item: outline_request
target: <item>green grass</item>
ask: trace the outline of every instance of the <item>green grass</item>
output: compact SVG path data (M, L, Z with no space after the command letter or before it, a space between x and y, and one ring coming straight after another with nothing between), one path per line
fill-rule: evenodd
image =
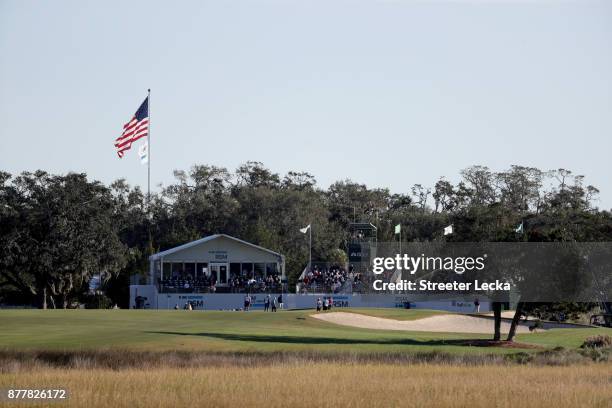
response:
M0 350L80 350L125 349L159 351L168 350L191 350L217 352L273 352L277 351L358 352L416 352L437 351L453 353L508 353L520 351L516 349L470 347L456 343L460 340L491 337L477 334L381 331L346 327L320 321L309 316L313 311L282 311L277 313L249 312L193 311L103 310L0 310ZM517 341L550 347L561 346L572 348L579 347L587 336L602 333L610 333L608 329L561 329L540 333L519 335ZM438 313L434 311L387 309L350 309L354 312L399 319L414 319Z

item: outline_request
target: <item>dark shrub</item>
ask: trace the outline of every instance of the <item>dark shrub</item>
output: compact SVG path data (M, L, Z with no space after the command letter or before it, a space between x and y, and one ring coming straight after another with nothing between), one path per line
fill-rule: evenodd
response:
M102 294L91 294L87 295L83 298L84 304L86 309L107 309L111 307L112 301L106 295Z
M612 346L612 336L606 335L598 335L592 336L587 338L581 346L581 348L604 348Z

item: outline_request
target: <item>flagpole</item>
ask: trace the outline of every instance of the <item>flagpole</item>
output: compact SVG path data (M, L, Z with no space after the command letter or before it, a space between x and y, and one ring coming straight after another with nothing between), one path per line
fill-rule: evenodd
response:
M402 254L402 246L401 231L401 227L400 225L399 238L399 252L401 256Z
M309 233L309 270L312 271L312 224L310 224Z
M150 99L150 89L148 89L147 104L148 121L147 144L147 208L146 213L148 222L147 223L148 234L149 242L149 256L152 255L153 250L152 249L151 225L150 222L151 218L150 203L150 162L151 164L150 155L150 144L151 122ZM150 274L151 284L155 284L155 275L154 268L150 266ZM159 308L159 305L156 306Z
M149 122L147 136L147 212L149 216L150 214L150 168L151 158L150 156L151 146L150 142L151 124L150 96L152 90L148 89L148 97L147 97Z

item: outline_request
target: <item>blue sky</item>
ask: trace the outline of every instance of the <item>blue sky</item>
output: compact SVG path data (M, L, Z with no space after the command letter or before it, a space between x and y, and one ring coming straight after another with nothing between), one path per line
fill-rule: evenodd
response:
M130 183L146 187L146 168L138 163L136 148L119 161L112 143L146 95L146 88L152 88L152 179L155 184L172 182L172 169L188 169L191 165L208 163L233 169L247 160L259 160L275 172L297 170L313 172L322 187L345 178L407 194L414 183L433 185L440 175L457 182L459 169L478 163L500 171L514 164L533 166L546 170L563 167L586 176L586 182L601 188L600 207L612 208L611 156L612 150L612 1L497 0L396 1L194 1L166 2L142 1L64 1L0 0L0 169L12 172L42 168L52 172L83 171L105 183L124 176Z

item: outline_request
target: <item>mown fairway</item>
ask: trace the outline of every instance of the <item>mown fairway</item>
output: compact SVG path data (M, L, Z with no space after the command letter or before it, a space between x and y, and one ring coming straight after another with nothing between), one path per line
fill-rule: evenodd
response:
M361 352L397 352L440 351L454 353L509 353L521 350L491 347L486 348L466 346L457 341L464 339L489 338L490 336L475 334L383 331L344 327L316 320L310 317L313 311L282 311L277 313L249 312L191 311L91 310L2 310L0 314L0 350L43 350L128 349L157 351L170 350L192 350L214 352L334 351ZM563 346L569 348L579 347L587 336L611 332L606 329L562 329L533 334L521 334L517 341L548 347ZM399 319L421 318L439 312L418 310L404 310L365 309L351 311Z
M356 406L373 407L403 406L408 407L509 407L609 407L612 403L612 386L610 376L611 364L595 364L566 367L501 366L458 366L423 364L410 365L350 364L281 364L247 367L229 367L141 370L69 370L47 369L0 375L0 387L40 388L66 387L70 393L70 399L62 403L49 403L49 407L180 407L187 406L210 407L352 407ZM10 402L6 406L29 406Z

